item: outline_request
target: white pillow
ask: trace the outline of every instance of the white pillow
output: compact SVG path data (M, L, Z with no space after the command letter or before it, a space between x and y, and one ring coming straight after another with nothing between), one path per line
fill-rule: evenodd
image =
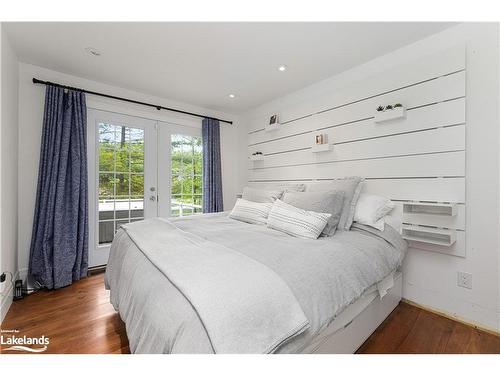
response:
M269 202L272 203L277 199L281 198L283 194L284 190L270 190L258 189L250 187L245 187L243 191L242 198L248 201L263 203Z
M380 196L361 193L356 206L354 217L354 221L362 224L371 226L382 231L384 230L385 224L384 217L396 206L389 199Z
M344 195L343 208L338 226L338 230L350 230L353 220L355 212L355 208L362 188L362 183L365 179L355 176L342 178L329 181L315 182L308 186L306 190L307 192L330 191L343 191Z
M294 207L278 199L274 203L268 217L267 224L267 228L275 229L297 237L309 239L317 239L327 224L331 214L327 213L319 213L312 211L308 211Z
M266 224L269 213L274 203L262 203L254 202L239 198L236 202L235 206L229 215L230 218L241 221L253 224Z

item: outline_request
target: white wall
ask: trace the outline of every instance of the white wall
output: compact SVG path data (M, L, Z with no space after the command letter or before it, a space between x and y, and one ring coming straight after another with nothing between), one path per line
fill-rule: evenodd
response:
M18 64L17 57L12 48L2 25L0 29L1 37L1 101L0 158L0 254L0 272L11 272L15 279L18 268L17 257L17 220L18 214L17 209L18 187L18 109ZM9 275L7 281L1 285L1 294L0 321L2 321L12 301L12 286ZM4 292L8 295L3 297Z
M404 297L417 303L437 309L494 330L500 330L500 238L499 205L500 167L499 150L500 146L499 105L499 25L494 23L462 24L398 50L321 82L272 101L246 114L245 121L250 124L253 119L273 113L286 113L288 119L328 107L328 101L333 95L378 73L385 72L420 58L462 44L467 45L466 68L466 204L467 208L466 219L466 257L462 258L415 249L410 249L404 265ZM457 271L471 272L473 276L473 290L457 287Z
M236 193L240 190L246 178L246 169L241 168L241 158L245 163L244 156L238 151L246 148L245 127L241 126L238 116L214 111L143 94L136 92L69 75L32 65L21 63L19 67L19 193L23 198L19 203L19 264L20 274L24 278L27 272L33 215L36 192L42 123L44 106L45 86L32 84L32 77L107 93L114 95L204 114L235 121L233 125L221 123L221 149L222 159L224 203L225 209L230 209L234 205ZM201 127L201 119L146 107L90 95L86 95L88 107L189 126Z

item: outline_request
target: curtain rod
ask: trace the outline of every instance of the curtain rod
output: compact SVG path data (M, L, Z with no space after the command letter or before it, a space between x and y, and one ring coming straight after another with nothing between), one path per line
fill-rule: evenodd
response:
M53 86L58 87L65 89L83 92L89 94L100 96L113 99L132 103L142 105L156 108L157 110L161 110L161 109L169 111L188 115L202 118L206 118L230 124L233 124L233 121L224 120L218 118L185 111L144 102L134 100L130 99L107 94L96 92L74 87L59 84L53 82L40 80L34 77L32 80L34 84L41 84Z

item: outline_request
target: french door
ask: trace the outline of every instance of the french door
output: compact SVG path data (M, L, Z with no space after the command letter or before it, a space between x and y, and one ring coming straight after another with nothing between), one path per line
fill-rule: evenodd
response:
M201 170L201 129L164 123L142 118L103 111L88 109L89 218L89 267L102 266L107 263L111 243L120 226L127 223L154 217L183 216L201 212Z
M158 147L158 181L159 195L168 199L158 199L158 215L162 217L177 216L186 216L202 212L202 149L201 130L202 129L158 122L158 139L160 145L170 145L166 147Z

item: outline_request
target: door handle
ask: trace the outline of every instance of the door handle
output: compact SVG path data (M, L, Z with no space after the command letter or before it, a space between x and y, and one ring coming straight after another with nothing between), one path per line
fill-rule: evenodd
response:
M152 195L153 196L150 196L149 200L153 202L156 201L156 196Z

